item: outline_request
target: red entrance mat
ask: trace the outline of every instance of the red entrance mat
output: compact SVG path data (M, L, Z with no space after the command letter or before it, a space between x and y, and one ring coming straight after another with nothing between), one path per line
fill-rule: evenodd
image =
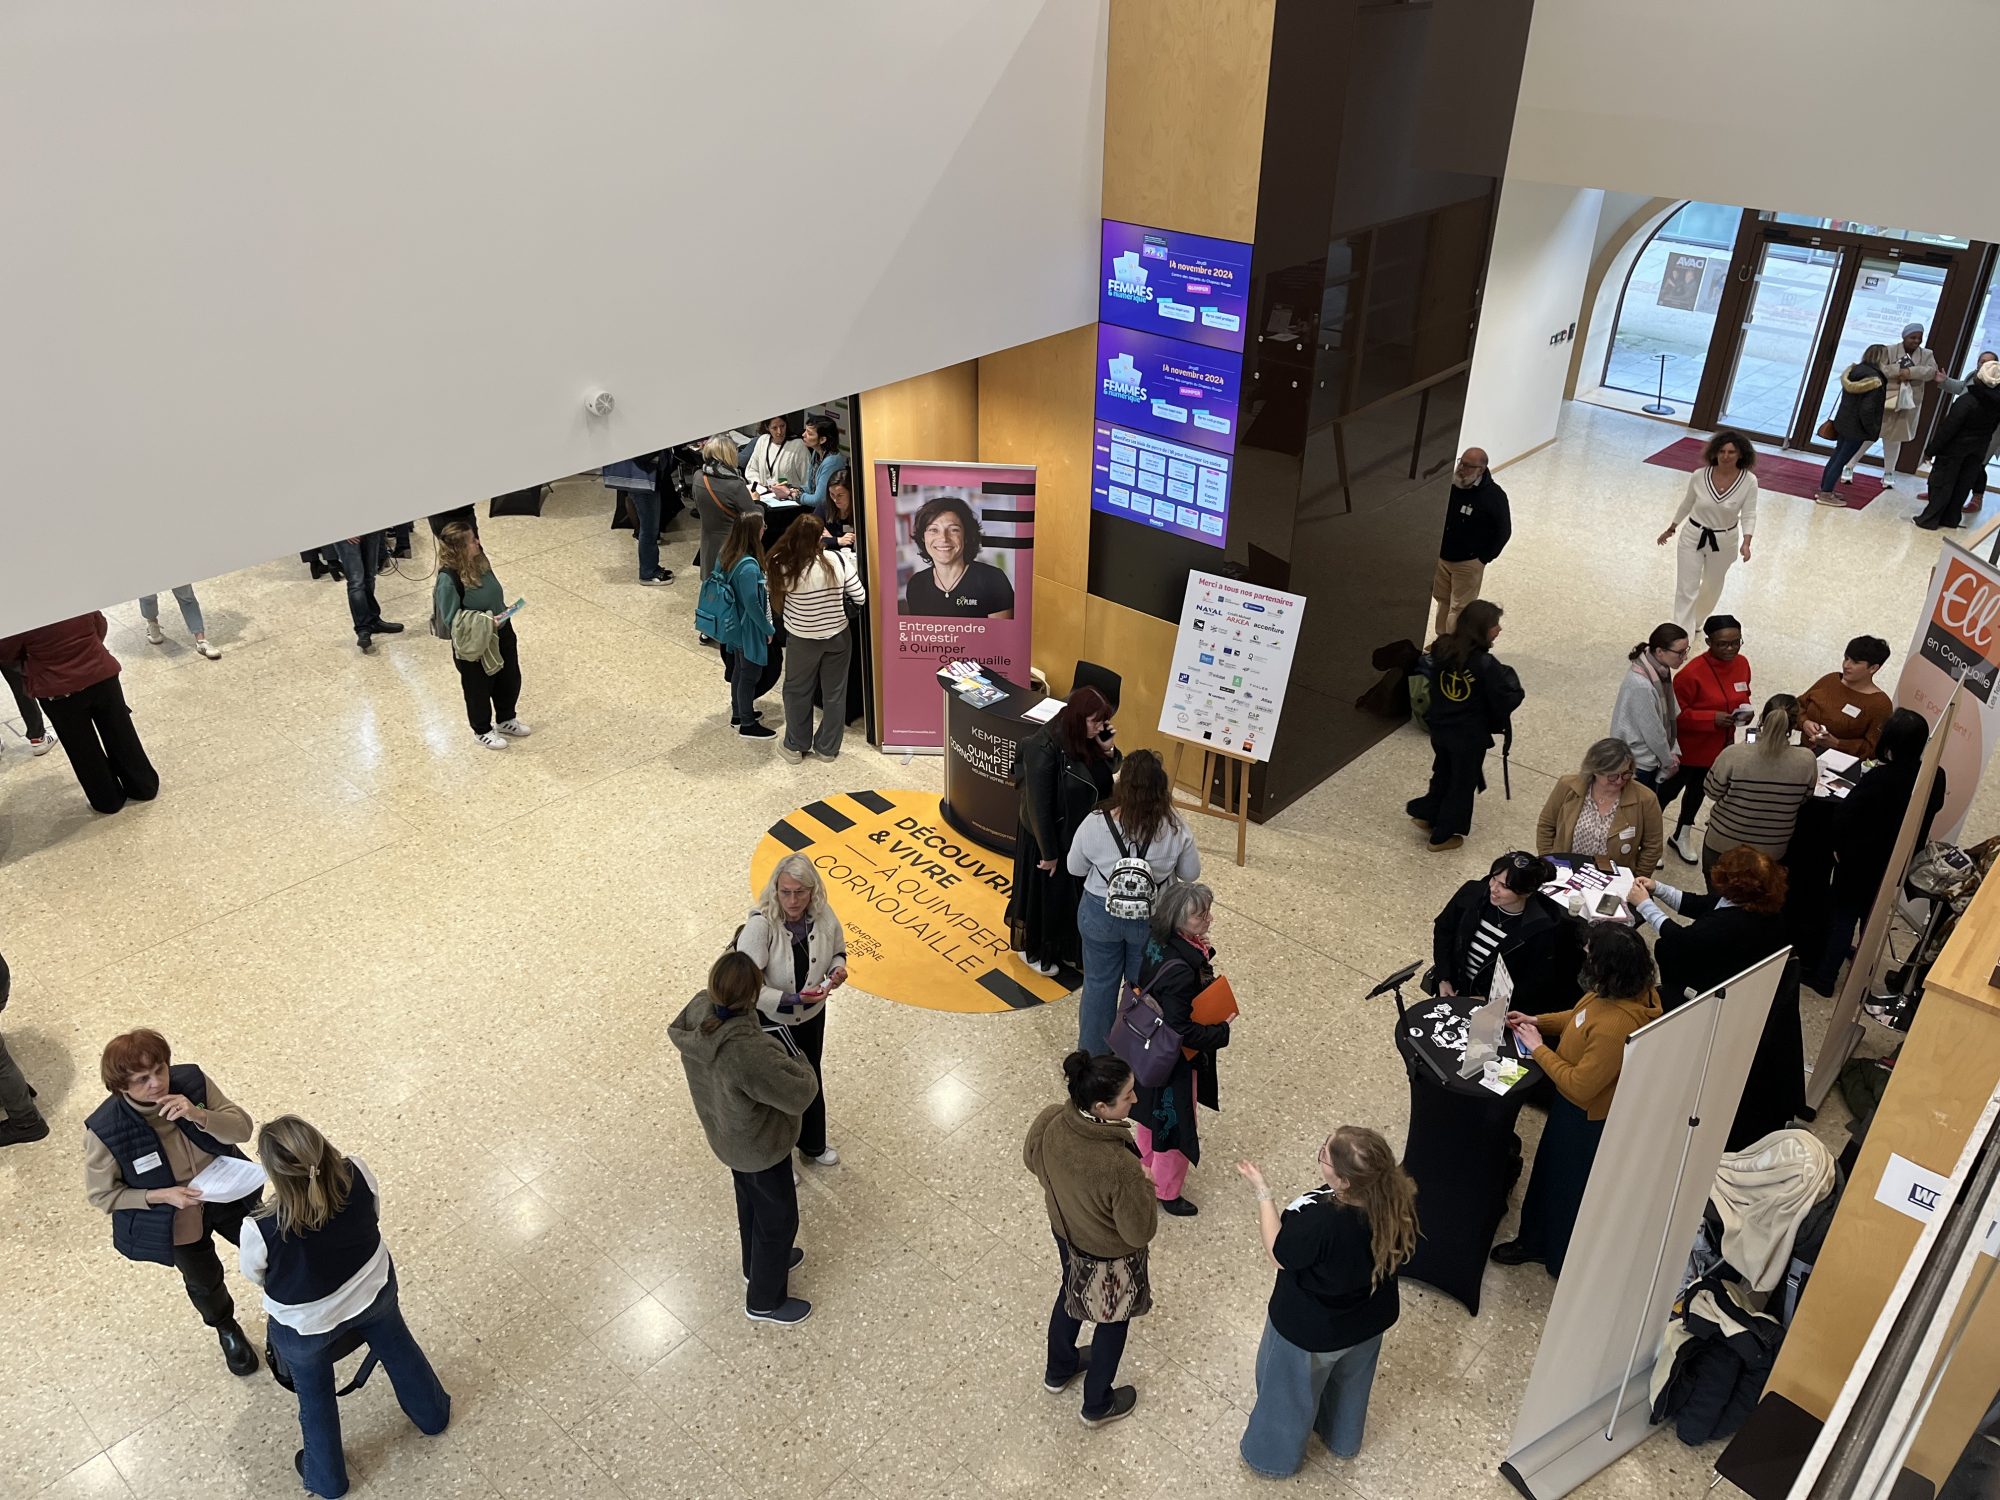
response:
M1819 482L1824 469L1823 460L1814 463L1760 452L1754 472L1762 492L1778 492L1810 500L1819 492ZM1676 441L1646 459L1648 464L1691 473L1702 466L1702 455L1707 439L1690 437ZM1851 511L1864 509L1883 492L1883 485L1876 479L1858 473L1853 482L1837 489Z

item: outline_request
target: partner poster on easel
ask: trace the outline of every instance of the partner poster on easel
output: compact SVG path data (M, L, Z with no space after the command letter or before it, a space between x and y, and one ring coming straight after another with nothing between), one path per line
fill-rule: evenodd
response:
M1190 571L1158 727L1161 732L1205 749L1252 761L1268 762L1277 732L1306 600L1303 596L1198 571Z

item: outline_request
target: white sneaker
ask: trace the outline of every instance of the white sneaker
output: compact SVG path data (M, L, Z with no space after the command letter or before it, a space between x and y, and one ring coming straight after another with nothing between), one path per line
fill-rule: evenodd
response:
M524 738L529 736L532 732L531 726L516 718L496 724L496 729L500 734L515 738Z
M1700 846L1695 842L1693 826L1690 825L1677 830L1671 840L1672 847L1679 858L1689 864L1699 864Z
M1031 963L1029 966L1044 977L1055 977L1060 971L1059 965L1054 963L1038 964Z
M838 1151L829 1145L823 1152L808 1159L822 1166L830 1166L839 1164L840 1158Z
M51 731L47 731L40 739L30 738L29 743L33 755L38 757L47 754L57 743L56 735Z
M146 621L146 638L148 642L156 645L164 643L165 638L160 623L156 620Z
M211 645L205 637L197 637L194 642L195 648L199 654L210 660L219 660L221 655L219 650Z
M490 730L484 733L475 736L477 741L488 748L496 750L503 750L508 748L509 741L498 732Z

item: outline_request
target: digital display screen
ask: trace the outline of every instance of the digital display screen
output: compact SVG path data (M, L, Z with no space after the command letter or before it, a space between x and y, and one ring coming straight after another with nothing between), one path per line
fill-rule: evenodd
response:
M1177 441L1229 452L1236 443L1241 363L1240 356L1101 323L1099 327L1095 414L1099 419Z
M1099 321L1237 353L1243 352L1249 312L1251 245L1105 219L1102 223Z
M1095 423L1092 509L1217 547L1224 545L1233 457L1100 420Z

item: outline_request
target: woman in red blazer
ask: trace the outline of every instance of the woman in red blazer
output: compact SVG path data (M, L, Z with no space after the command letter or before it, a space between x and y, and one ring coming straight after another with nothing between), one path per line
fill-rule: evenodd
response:
M1677 793L1682 801L1669 846L1680 859L1691 864L1699 862L1700 847L1692 826L1703 803L1705 780L1718 755L1734 740L1738 709L1747 709L1751 696L1751 666L1741 652L1742 630L1737 618L1723 613L1706 618L1702 627L1707 649L1686 663L1673 680L1682 762L1676 777L1658 789L1663 813Z

